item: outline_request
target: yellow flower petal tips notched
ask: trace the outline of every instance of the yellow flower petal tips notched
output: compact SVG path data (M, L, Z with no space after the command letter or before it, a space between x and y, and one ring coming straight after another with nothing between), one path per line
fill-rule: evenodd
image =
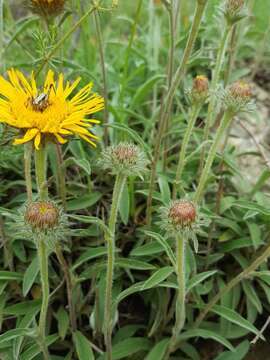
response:
M96 145L94 141L99 139L88 129L100 121L88 118L90 115L104 109L104 101L103 97L91 92L93 84L91 83L85 86L73 96L71 95L80 82L80 77L71 84L68 82L64 83L64 75L60 74L57 81L55 81L53 71L49 70L42 90L38 89L33 73L29 81L26 79L22 72L12 69L8 71L9 81L0 76L0 122L21 130L23 137L14 140L15 145L33 141L35 148L39 149L40 144L47 138L62 144L67 143L67 137L71 135L77 135L95 147Z

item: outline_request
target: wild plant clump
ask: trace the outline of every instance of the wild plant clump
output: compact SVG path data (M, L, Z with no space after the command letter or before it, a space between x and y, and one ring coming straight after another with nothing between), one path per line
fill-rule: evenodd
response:
M248 360L249 351L258 359L257 346L262 349L267 333L270 289L268 261L270 255L269 234L270 200L268 195L270 167L268 142L264 139L269 131L267 83L270 21L266 1L228 0L143 0L129 1L107 0L23 0L20 5L13 1L0 1L0 236L2 250L0 257L0 301L1 317L0 358L6 360L118 360L200 360Z

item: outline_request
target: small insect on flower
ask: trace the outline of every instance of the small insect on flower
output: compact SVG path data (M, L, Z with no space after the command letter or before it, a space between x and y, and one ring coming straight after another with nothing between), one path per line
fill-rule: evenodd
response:
M65 0L25 0L25 3L28 8L34 13L38 14L42 17L53 17L58 15L64 10Z
M89 118L90 115L103 109L104 105L104 100L101 96L91 93L92 82L85 86L72 97L71 95L80 82L80 78L76 79L72 84L68 82L64 85L64 75L60 74L57 82L54 77L54 73L49 69L42 91L38 89L33 73L29 82L21 72L11 69L8 73L9 81L0 76L0 122L4 123L12 127L20 130L23 136L15 140L14 144L22 144L33 140L36 149L39 149L40 144L47 139L55 141L64 144L67 140L67 136L76 134L80 137L94 146L97 137L88 129L100 121Z
M139 175L145 171L148 162L146 158L145 153L137 146L133 144L129 143L121 142L121 143L109 147L105 149L102 153L101 158L99 162L102 167L111 171L112 174L122 173L128 176L135 175Z

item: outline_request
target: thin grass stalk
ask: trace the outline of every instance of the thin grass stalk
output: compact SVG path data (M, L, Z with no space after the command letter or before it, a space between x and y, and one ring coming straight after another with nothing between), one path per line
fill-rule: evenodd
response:
M200 326L201 322L205 319L206 315L210 312L214 305L220 301L222 297L223 297L232 289L243 280L247 278L262 264L269 258L270 254L270 244L266 246L266 247L262 254L260 255L245 269L230 281L221 289L205 307L198 316L194 325L196 328Z
M175 307L175 324L172 336L169 343L167 352L164 360L167 360L172 352L176 350L175 348L177 343L177 339L182 330L185 323L186 317L185 301L186 297L186 287L185 264L185 251L186 239L184 234L180 237L178 234L176 237L176 255L177 259L176 266L176 270L178 286L176 302Z
M191 115L188 124L182 143L181 149L179 154L179 158L177 167L175 179L173 187L173 194L172 196L175 201L177 194L177 193L179 189L179 186L181 182L181 179L186 162L186 153L188 144L189 144L192 133L196 120L198 116L202 105L196 104L192 106L191 111Z
M106 360L112 360L112 338L113 322L112 299L113 277L114 273L115 253L115 230L120 201L121 197L126 181L126 175L119 173L116 178L114 187L111 207L109 221L109 233L105 235L105 239L107 244L107 263L106 286L105 298L104 321L104 333L106 348Z
M102 75L103 87L103 96L105 100L104 113L104 124L107 125L109 121L109 117L108 104L109 103L108 98L107 78L106 73L105 59L104 52L104 48L102 34L100 23L99 13L97 9L94 13L94 18L95 22L96 32L98 44L100 59L101 71ZM104 141L105 145L108 145L108 128L106 125L104 128Z
M233 117L233 115L230 111L226 111L221 121L221 123L217 131L206 161L205 166L200 177L197 189L194 198L195 203L199 203L200 202L203 195L209 174L211 170L212 165L216 155L218 147L224 134L228 127Z
M4 0L0 0L0 63L1 71L3 72L5 69L4 52L4 13L3 15Z
M72 329L74 333L77 329L77 321L76 316L75 305L73 301L73 287L72 277L68 264L65 259L63 255L62 249L59 243L57 242L55 249L56 254L59 264L60 264L64 274L66 284L66 288L68 301L68 306L70 322Z
M43 69L49 62L53 56L64 43L79 27L87 17L91 15L95 10L99 8L99 5L100 1L97 1L95 5L90 7L85 13L63 36L52 48L48 53L46 57L43 60L43 61L35 73L35 76L38 76Z
M150 226L152 215L152 201L155 181L157 165L160 154L160 150L164 133L166 122L170 115L171 110L175 93L180 84L183 77L185 73L188 60L191 54L195 41L197 37L200 26L204 12L208 0L198 0L193 21L187 42L181 62L175 74L174 78L162 105L160 113L160 117L156 142L152 164L147 202L146 219L146 223Z
M167 82L168 86L167 84L168 90L170 87L172 82L174 70L174 64L175 42L175 18L174 16L175 4L174 0L172 0L170 5L166 7L168 11L169 18L170 38L169 60L168 61ZM169 138L167 137L164 142L163 159L163 169L165 170L166 166L167 158L169 143ZM169 123L169 119L167 118L165 126L165 131L163 132L167 133L168 131Z
M219 81L222 68L225 58L229 37L231 33L232 28L232 24L227 24L222 37L217 55L216 64L213 72L213 76L211 84L211 89L210 93L211 95L209 103L208 108L207 116L204 129L203 140L205 142L208 140L210 133L211 126L213 123L214 116L216 115L215 109L216 101L216 93L218 86ZM199 169L199 173L200 175L204 164L205 157L205 153L206 149L204 147L201 154Z

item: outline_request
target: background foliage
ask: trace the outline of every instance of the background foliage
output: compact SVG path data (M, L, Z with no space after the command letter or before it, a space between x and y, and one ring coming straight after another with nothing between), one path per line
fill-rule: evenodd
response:
M201 309L211 300L216 293L253 261L269 242L270 197L267 192L270 173L268 165L262 164L260 174L250 178L243 168L239 168L239 159L251 154L249 149L241 151L229 141L227 148L216 157L202 210L210 225L201 229L199 237L199 251L196 255L188 245L186 262L188 280L187 321L180 349L171 359L187 359L242 360L252 351L250 342L264 323L270 308L270 273L265 262L230 291L212 309L199 327L194 327L194 322ZM114 359L130 359L161 360L173 325L174 296L176 280L169 258L174 248L172 239L166 240L158 225L158 209L169 202L178 153L188 117L189 106L184 90L189 87L194 76L201 73L210 76L221 35L221 23L216 7L223 1L211 0L208 5L186 76L176 95L168 132L164 141L168 145L165 160L159 162L154 201L154 217L151 229L145 228L145 208L148 191L148 174L143 180L130 178L122 196L117 237L117 252L114 288L114 298L118 305L113 343ZM78 329L72 332L70 327L63 271L54 254L50 255L50 280L51 288L48 337L52 359L103 360L102 324L106 259L106 249L101 229L91 221L91 216L107 219L112 194L112 176L100 170L97 165L100 150L105 146L101 140L96 151L77 139L73 139L63 148L67 190L67 210L71 228L64 244L65 256L72 274L73 292ZM105 57L108 99L108 126L100 126L96 132L104 139L104 128L108 130L110 144L122 140L134 140L150 155L155 143L155 131L162 94L166 86L166 76L170 39L167 9L158 1L121 1L113 11L100 11L96 14L99 20ZM32 331L40 306L41 294L35 246L16 229L17 210L27 201L23 171L23 148L11 146L12 133L0 124L1 138L0 163L0 236L2 243L0 281L0 352L3 359L22 360L41 359ZM73 0L67 3L65 14L55 20L58 25L48 31L38 16L30 14L18 1L4 2L0 33L1 73L12 66L28 72L37 69L57 43L85 12L90 2ZM229 82L243 77L267 87L269 60L269 5L267 0L248 1L251 16L239 23L236 33L234 65ZM78 75L82 77L82 85L93 79L96 92L103 93L103 83L98 38L93 13L63 43L45 65L64 72L71 81ZM188 151L188 160L184 175L184 193L191 194L196 186L202 137L203 120L207 111L203 108ZM196 1L183 1L176 39L175 66L179 63L188 34ZM56 154L52 146L49 150L49 190L55 200L60 204ZM258 122L262 121L259 111L251 116ZM253 151L251 155L261 162L260 153ZM111 6L111 0L101 2L104 8ZM5 339L5 332L13 329L13 335ZM245 117L240 121L249 122L251 118Z

